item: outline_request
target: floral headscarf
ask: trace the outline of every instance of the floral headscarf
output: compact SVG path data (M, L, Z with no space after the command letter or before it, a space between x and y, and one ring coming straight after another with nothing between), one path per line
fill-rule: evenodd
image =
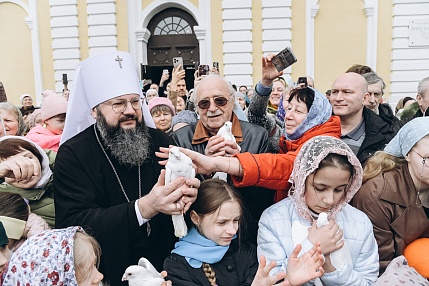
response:
M283 133L287 140L296 140L302 137L303 134L310 129L316 126L324 123L328 121L332 114L332 107L329 101L326 96L317 90L310 87L305 87L314 91L315 94L313 102L304 121L297 127L293 134L289 135L286 132L286 127ZM285 115L283 118L284 120L287 113L287 110Z
M337 138L329 136L316 136L305 143L302 147L294 162L294 167L289 180L292 185L289 194L296 206L299 216L311 222L313 221L310 211L306 203L304 194L305 192L305 184L306 178L318 168L320 163L328 154L332 153L347 156L348 160L354 168L354 175L350 180L345 192L345 197L341 200L328 212L328 218L335 218L336 214L341 211L344 206L350 201L361 186L362 182L362 176L363 172L361 164L347 144Z
M13 255L8 265L8 269L4 278L3 286L28 285L60 285L77 286L78 284L75 275L74 256L73 251L74 239L76 232L83 232L82 227L70 227L65 229L48 230L29 238Z

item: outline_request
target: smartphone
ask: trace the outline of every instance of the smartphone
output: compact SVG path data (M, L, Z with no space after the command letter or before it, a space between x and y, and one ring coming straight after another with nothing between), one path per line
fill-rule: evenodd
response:
M180 64L183 70L184 69L183 64L183 58L181 57L174 57L173 60L173 64L174 68L177 68Z
M208 75L210 73L210 69L209 65L199 65L198 68L198 76Z
M290 47L287 47L275 56L273 57L272 62L273 64L276 68L278 72L282 71L293 64L297 61L297 59L292 50Z
M297 85L304 84L304 85L306 88L308 84L307 81L307 77L299 77L297 83Z
M219 72L219 62L213 62L213 67L217 70L215 71Z
M152 79L144 79L143 82L143 86L149 85L152 84Z
M68 83L67 74L62 74L62 81L64 85L67 85Z
M142 79L150 79L152 78L152 74L151 67L147 65L141 65L141 75Z
M169 74L169 73L168 69L163 69L163 74Z

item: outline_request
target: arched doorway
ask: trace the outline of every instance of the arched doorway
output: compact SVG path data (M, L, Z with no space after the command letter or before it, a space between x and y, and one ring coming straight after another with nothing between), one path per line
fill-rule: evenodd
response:
M171 76L171 71L173 67L173 57L182 57L186 71L186 82L188 90L193 87L195 66L198 65L199 55L199 43L194 32L193 27L198 25L194 18L188 13L180 9L174 8L169 8L160 12L153 17L148 24L147 28L151 34L148 43L147 53L148 62L153 82L158 83L162 74L163 69L168 69Z

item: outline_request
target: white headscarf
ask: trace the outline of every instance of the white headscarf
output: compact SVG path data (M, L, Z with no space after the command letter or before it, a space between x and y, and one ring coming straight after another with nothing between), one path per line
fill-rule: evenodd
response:
M91 110L99 104L116 97L127 94L138 94L142 99L142 93L132 54L121 51L114 51L97 55L89 58L83 61L77 66L72 88L68 104L66 121L60 144L64 143L69 139L81 132L91 125L95 123L95 119L91 116ZM147 103L142 102L142 110L145 123L148 127L155 128L153 120L148 109Z

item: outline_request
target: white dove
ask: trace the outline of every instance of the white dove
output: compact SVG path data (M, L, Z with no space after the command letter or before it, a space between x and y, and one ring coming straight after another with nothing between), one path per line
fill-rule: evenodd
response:
M236 140L233 134L232 133L232 124L230 121L226 121L223 126L218 130L217 135L218 135L222 136L225 140L234 141L232 142L236 143ZM241 151L241 147L237 144L239 151Z
M132 265L128 267L122 277L122 281L128 281L129 286L161 286L164 281L165 281L163 277L146 258L143 257L139 259L138 265Z
M344 243L343 247L335 251L330 253L330 257L332 265L337 269L342 269L344 265L348 263L352 263L352 260L351 255L346 244L345 240ZM327 213L323 212L319 214L317 221L317 228L319 228L329 223Z
M193 178L195 177L195 170L191 159L180 151L178 147L172 147L169 152L169 158L165 168L166 170L165 180L165 184L167 184L173 180L178 177ZM175 232L175 236L181 238L187 234L187 227L182 213L179 215L172 215L172 218Z
M218 135L222 136L225 140L234 141L232 142L236 143L236 140L233 134L232 133L232 124L230 121L226 121L223 126L218 130L217 135ZM222 180L227 181L227 174L223 172L218 172L214 174L213 178L217 178ZM237 144L238 150L241 151L241 147Z

